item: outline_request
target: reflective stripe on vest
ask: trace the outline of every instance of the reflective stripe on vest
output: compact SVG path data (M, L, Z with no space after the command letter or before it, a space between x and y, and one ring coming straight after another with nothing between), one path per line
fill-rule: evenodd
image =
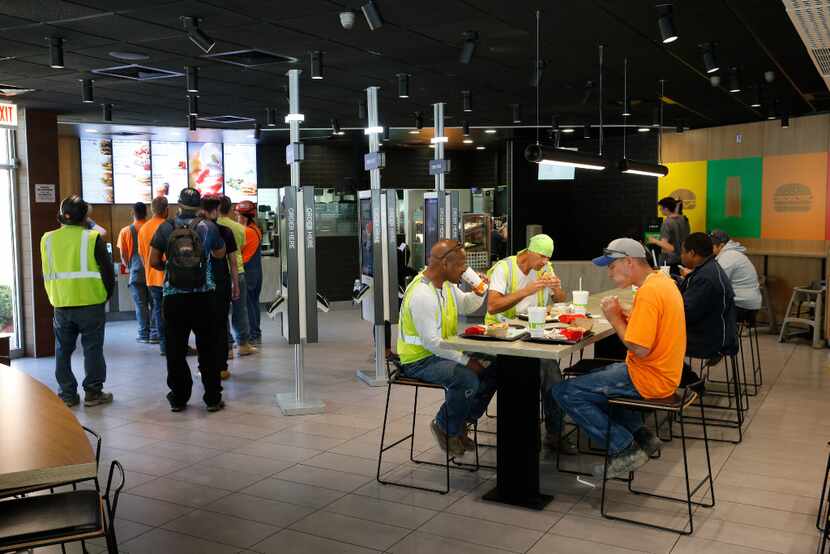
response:
M517 260L517 256L511 256L496 263L488 272L488 278L496 271L499 266L505 266L507 289L503 295L511 294L519 289L518 281L518 277L520 270ZM516 317L516 304L514 306L498 314L491 314L488 312L485 316L485 324L491 324L496 323L503 319L512 319ZM545 306L547 302L546 293L547 289L542 289L537 291L536 306ZM541 273L533 270L536 275L547 273L554 273L551 262L547 262Z
M401 306L401 310L397 350L402 364L409 364L422 360L434 354L425 348L411 315L410 304L412 295L416 287L421 285L430 287L435 293L439 308L435 316L436 323L440 326L442 338L447 338L457 333L458 312L451 284L446 281L442 288L444 299L443 303L438 290L420 274L407 286Z
M60 229L47 233L41 241L41 250L44 284L51 303L55 307L72 307L98 304L106 301L107 295L100 272L100 269L94 257L94 249L98 236L97 232L75 226L65 226ZM77 257L72 256L77 251Z

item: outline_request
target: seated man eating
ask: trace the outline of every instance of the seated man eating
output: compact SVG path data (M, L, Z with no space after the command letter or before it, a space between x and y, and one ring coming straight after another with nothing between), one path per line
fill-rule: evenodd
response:
M439 345L441 340L457 334L458 313L470 314L481 306L483 299L473 292L463 293L457 285L467 267L465 253L461 244L453 240L441 240L431 248L428 267L414 278L407 288L401 303L397 349L402 367L402 376L443 385L446 389L445 401L431 424L431 430L441 449L457 457L475 448L474 442L468 438L466 425L476 421L482 416L496 389L495 364L484 367L480 361L459 351L443 349Z
M660 441L644 424L639 413L626 410L615 411L609 415L607 400L612 397L626 397L652 399L668 397L676 391L681 379L686 340L683 299L674 281L660 272L654 272L647 261L645 248L634 239L621 238L612 241L604 251L604 255L593 260L596 266L607 266L609 276L619 288L639 287L630 314L624 310L616 296L602 298L603 313L628 351L626 361L600 368L589 374L565 381L554 387L553 395L563 410L599 444L606 444L610 417L609 463L606 478L623 478L646 463L660 447ZM603 463L593 467L594 478L603 479Z

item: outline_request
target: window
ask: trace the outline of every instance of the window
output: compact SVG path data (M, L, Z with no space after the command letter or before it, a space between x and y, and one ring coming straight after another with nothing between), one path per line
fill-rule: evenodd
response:
M14 140L13 131L6 129L0 129L0 334L11 334L10 346L13 351L22 348L20 321L20 294L17 258L17 239L15 183L16 173L12 163L14 156L13 148Z

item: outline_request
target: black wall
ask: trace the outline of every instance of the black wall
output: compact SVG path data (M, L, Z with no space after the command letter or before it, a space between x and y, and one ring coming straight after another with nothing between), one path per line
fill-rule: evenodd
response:
M532 139L518 139L513 143L514 176L512 192L515 241L514 246L517 250L523 248L526 240L525 229L527 224L542 224L545 232L553 237L556 246L553 258L563 260L583 260L598 256L610 240L624 236L641 239L647 224L655 219L657 195L657 178L619 174L613 164L603 172L577 169L574 181L541 181L537 179L538 165L524 160L524 148ZM646 134L636 133L627 140L628 158L640 161L655 161L657 154L657 134L653 131ZM608 159L616 160L622 157L622 137L606 137L604 150ZM562 146L576 146L582 151L597 151L596 141L579 140Z

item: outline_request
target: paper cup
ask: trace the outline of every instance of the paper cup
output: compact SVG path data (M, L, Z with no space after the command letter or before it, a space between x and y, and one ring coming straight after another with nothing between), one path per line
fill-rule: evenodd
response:
M574 310L577 313L587 313L587 307L589 296L589 291L572 291Z
M462 280L468 284L477 294L482 294L486 290L487 286L481 278L476 271L469 267L462 273Z
M542 337L544 334L544 326L546 318L546 307L528 307L528 326L531 336L536 337Z

